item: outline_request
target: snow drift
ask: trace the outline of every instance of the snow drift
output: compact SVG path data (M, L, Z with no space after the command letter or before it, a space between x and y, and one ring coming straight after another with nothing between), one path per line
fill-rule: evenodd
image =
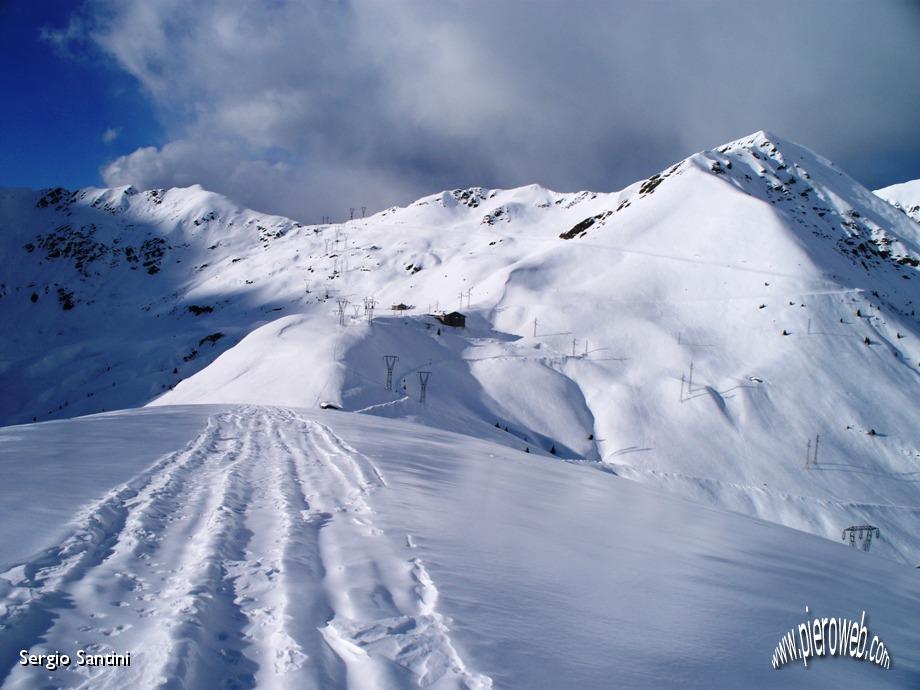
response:
M0 528L5 626L31 642L122 638L129 647L172 650L133 669L137 682L217 679L230 685L512 687L764 684L775 640L811 611L863 606L893 654L891 673L846 660L824 661L819 674L786 668L783 683L916 684L916 641L906 616L917 597L920 429L919 225L910 218L912 186L871 193L825 158L765 131L690 157L617 193L560 193L542 188L449 190L348 224L309 225L252 211L202 189L0 190L0 316L11 325L0 341L0 424L20 424L0 431L7 505L21 517ZM868 555L839 543L842 529L862 523L881 529ZM456 309L466 314L466 328L447 327L435 316ZM121 603L98 624L80 627L105 601ZM19 669L9 668L7 683L29 685ZM398 356L388 388L384 355ZM35 540L18 538L27 524ZM315 413L324 404L344 412ZM430 372L422 403L422 372Z

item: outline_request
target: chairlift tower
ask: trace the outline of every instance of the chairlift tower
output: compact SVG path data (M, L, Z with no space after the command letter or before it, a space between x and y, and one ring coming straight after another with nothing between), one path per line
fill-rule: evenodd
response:
M392 388L392 380L394 368L399 358L395 355L384 355L383 358L385 362L387 370L385 389L391 392Z
M345 310L348 304L348 300L344 298L337 298L336 302L337 302L338 311L339 319L339 323L341 326L345 326L346 322Z
M428 382L430 377L431 373L430 371L417 371L420 383L420 389L419 402L424 405L426 401L426 395Z
M859 541L863 550L869 552L873 537L880 538L880 529L871 525L856 525L845 528L842 533L842 540L847 540L851 547L856 548L857 541Z
M818 464L818 448L820 440L820 435L816 434L814 441L813 452L812 449L812 443L810 439L808 440L806 449L805 460L805 468L816 467Z
M372 297L364 297L364 306L365 314L368 324L373 322L374 311L376 304L376 300Z

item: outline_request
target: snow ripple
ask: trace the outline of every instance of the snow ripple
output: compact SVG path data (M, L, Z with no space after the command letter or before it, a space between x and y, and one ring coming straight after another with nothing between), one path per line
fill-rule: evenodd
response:
M420 559L405 558L410 547L396 544L375 525L369 495L387 485L374 464L324 426L282 408L243 407L211 417L199 436L181 450L161 458L145 472L84 510L65 541L0 576L0 678L8 687L40 687L48 676L16 665L19 648L72 653L76 648L132 653L131 667L110 669L73 666L56 671L52 679L58 687L267 688L338 688L425 687L484 689L492 687L491 679L467 668L450 640L448 622L437 610L438 592Z

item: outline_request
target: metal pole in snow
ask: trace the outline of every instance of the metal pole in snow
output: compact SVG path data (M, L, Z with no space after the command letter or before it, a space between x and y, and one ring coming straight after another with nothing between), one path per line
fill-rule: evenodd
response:
M394 367L399 358L395 355L385 355L383 358L385 362L387 369L386 390L392 390L392 376Z
M424 404L426 400L426 394L428 382L431 372L429 371L420 371L418 372L420 383L420 393L419 402Z

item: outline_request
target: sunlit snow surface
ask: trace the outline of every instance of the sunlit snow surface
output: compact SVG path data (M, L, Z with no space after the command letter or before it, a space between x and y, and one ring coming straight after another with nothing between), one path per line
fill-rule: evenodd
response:
M893 185L879 190L875 190L875 194L891 203L902 210L911 218L916 221L920 222L920 180L913 180L908 182Z
M920 681L920 630L916 624L920 590L916 570L793 530L698 505L615 476L591 465L538 457L444 431L362 415L255 406L158 408L0 431L1 503L9 507L34 473L51 468L74 492L56 491L43 502L18 507L3 531L2 666L6 687L152 687L165 680L173 687L449 687L555 688L572 687L912 687ZM828 658L772 670L772 650L784 632L807 618L806 604L814 615L857 616L865 609L870 630L886 643L894 663L888 671L848 658ZM92 647L132 652L131 668L45 672L15 666L19 647L64 651ZM129 429L176 449L158 458L124 432ZM79 515L62 534L42 517L47 509ZM108 494L97 503L85 503L88 485ZM26 560L6 555L30 550Z
M920 499L920 226L909 217L915 184L877 192L896 208L814 153L764 131L689 158L617 193L561 193L541 188L451 190L341 225L311 226L249 210L204 189L0 190L0 320L0 424L20 424L0 429L0 624L0 666L10 687L308 687L611 687L916 686ZM813 616L860 616L892 653L890 672L844 658L772 671L772 651L784 632ZM78 643L134 652L133 666L98 677L19 668L18 650L72 652ZM868 554L841 543L842 528L867 522L881 529ZM464 330L441 325L427 312L460 309L468 316ZM383 355L399 355L388 391ZM420 372L431 371L425 404L420 404ZM372 325L363 309L365 297L377 300Z

